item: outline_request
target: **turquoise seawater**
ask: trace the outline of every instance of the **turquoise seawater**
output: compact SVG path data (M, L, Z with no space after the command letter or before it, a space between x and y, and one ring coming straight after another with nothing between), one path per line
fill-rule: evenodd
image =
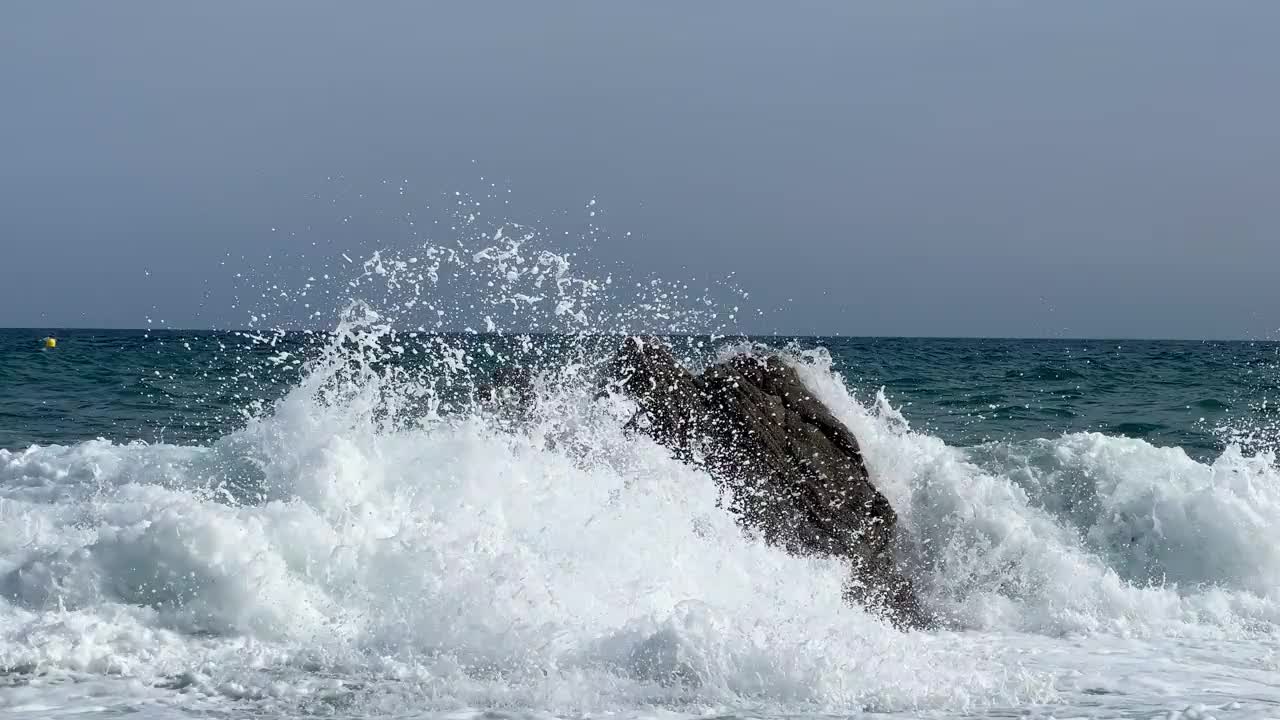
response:
M752 339L778 347L826 348L836 369L855 392L870 396L881 388L912 425L959 447L994 441L1042 438L1087 431L1144 439L1156 445L1181 447L1198 459L1213 457L1232 439L1265 444L1280 413L1280 344L1267 342L872 338L813 337ZM198 331L0 330L0 447L18 449L33 444L63 444L95 439L209 444L244 423L246 413L278 398L298 381L302 360L324 345L328 336L290 332L262 343L243 333ZM44 349L41 340L52 333L59 339L56 349ZM405 339L428 351L428 341ZM414 364L415 356L406 354L400 362ZM295 354L281 363L280 351Z

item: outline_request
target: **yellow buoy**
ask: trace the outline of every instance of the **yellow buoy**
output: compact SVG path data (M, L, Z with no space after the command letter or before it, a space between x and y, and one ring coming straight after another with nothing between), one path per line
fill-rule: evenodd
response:
M55 348L57 344L57 340L52 337L47 337L44 341L44 347L49 348Z

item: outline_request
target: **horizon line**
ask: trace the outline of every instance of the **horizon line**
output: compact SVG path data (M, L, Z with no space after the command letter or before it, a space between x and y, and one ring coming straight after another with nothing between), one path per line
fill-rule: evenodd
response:
M405 334L413 333L430 336L464 335L487 336L550 336L559 335L614 336L650 335L662 337L679 337L806 338L823 338L877 340L981 340L1006 341L1120 342L1221 342L1244 343L1280 343L1280 339L1229 337L1146 337L1090 336L998 335L907 335L783 333L779 332L765 333L751 332L715 333L710 332L694 333L687 332L671 333L654 332L636 333L608 332L579 332L575 333L538 331L520 332L485 332L462 330L409 330L396 331ZM150 328L124 327L96 327L10 326L0 328L0 332L20 331L75 332L149 333L154 332L179 333L207 333L258 334L284 332L289 333L334 333L332 329L279 328L271 329L236 328L192 328L172 327Z

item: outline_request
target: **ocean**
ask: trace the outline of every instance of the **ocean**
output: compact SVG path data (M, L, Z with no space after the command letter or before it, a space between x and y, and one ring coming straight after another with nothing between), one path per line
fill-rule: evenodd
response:
M672 340L693 365L746 347L780 352L860 441L872 478L897 510L919 592L943 623L932 630L901 631L840 599L845 570L836 560L793 557L740 530L710 477L626 428L628 401L600 392L595 373L617 336L507 333L490 315L483 331L442 334L404 320L412 305L382 296L374 304L353 303L327 332L242 332L7 330L0 334L0 709L7 716L257 717L822 718L874 714L889 717L1280 717L1280 481L1275 455L1280 345L1244 342L802 338L677 335ZM506 364L537 370L537 413L519 423L475 398L493 370ZM565 299L565 283L540 317L600 328L600 317ZM561 265L482 251L468 258L511 280L513 268ZM490 291L504 299L537 297L505 285ZM377 262L360 276L391 286Z

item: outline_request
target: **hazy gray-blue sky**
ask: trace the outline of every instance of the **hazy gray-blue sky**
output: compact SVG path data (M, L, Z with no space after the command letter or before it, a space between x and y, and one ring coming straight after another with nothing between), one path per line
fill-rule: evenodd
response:
M758 304L777 309L758 330L881 335L955 335L1265 337L1280 327L1280 42L1280 2L959 2L435 3L221 2L9 2L0 7L0 326L142 326L151 315L185 327L236 322L224 299L233 271L222 258L295 252L314 241L332 250L380 240L376 226L341 222L345 199L366 192L361 210L400 210L492 177L510 187L522 219L577 212L595 196L611 236L597 251L640 272L705 277L732 273ZM410 180L410 198L378 195L387 179Z

